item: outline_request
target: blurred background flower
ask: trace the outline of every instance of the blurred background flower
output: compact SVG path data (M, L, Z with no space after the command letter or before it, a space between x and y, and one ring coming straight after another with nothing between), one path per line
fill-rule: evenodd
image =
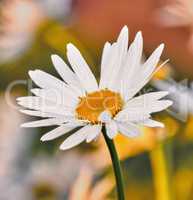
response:
M38 1L24 0L5 0L1 2L1 21L0 25L1 29L0 46L1 49L0 60L1 63L8 61L11 59L16 59L24 53L30 46L41 23L47 19L51 18L56 19L64 20L70 12L71 5L70 7L71 0L59 0L55 1L51 0L42 0Z
M193 27L193 1L191 0L170 0L172 1L168 1L168 3L158 10L157 14L157 18L158 22L159 23L163 26L174 28L177 27L186 27L188 28L190 33L188 43L187 41L187 46L191 52L192 51L193 51Z

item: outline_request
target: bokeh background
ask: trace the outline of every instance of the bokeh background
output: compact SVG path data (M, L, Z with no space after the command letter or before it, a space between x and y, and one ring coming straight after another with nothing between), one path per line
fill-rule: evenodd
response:
M164 123L167 128L161 129L144 128L141 137L130 139L120 136L116 136L115 141L121 161L124 175L126 196L126 200L193 200L193 84L191 83L193 75L193 0L187 0L82 0L0 0L0 7L0 200L60 200L64 199L71 200L116 200L116 191L110 158L102 137L94 143L81 145L68 151L61 152L58 148L64 136L52 142L41 143L39 139L48 129L28 129L20 128L21 123L31 119L19 113L15 100L19 96L28 95L31 83L28 79L28 70L38 68L57 76L50 59L51 54L57 54L66 60L66 44L71 42L78 47L91 67L96 76L99 77L100 59L103 46L105 41L114 41L124 24L129 27L131 41L138 30L142 30L144 41L144 60L162 42L166 44L162 60L170 59L168 63L155 75L150 83L144 90L167 90L171 93L168 97L174 101L173 107L167 111L153 116Z

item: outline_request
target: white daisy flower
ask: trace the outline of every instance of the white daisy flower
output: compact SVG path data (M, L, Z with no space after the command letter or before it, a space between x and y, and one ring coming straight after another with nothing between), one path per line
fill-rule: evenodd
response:
M164 127L162 123L155 121L151 119L151 114L165 109L173 103L168 100L159 100L168 94L168 92L153 92L137 96L136 95L139 91L150 79L154 73L164 47L162 43L143 64L141 61L142 59L143 41L141 32L138 32L133 42L128 49L128 28L125 26L121 31L119 36L116 42L111 45L108 41L104 46L101 64L101 76L99 84L97 82L88 65L77 48L72 44L67 44L67 57L72 69L57 55L52 55L52 61L57 71L63 80L62 81L40 70L29 71L30 77L39 88L32 89L32 93L36 96L31 96L18 98L18 104L28 109L20 111L26 114L46 118L38 121L29 122L22 125L24 127L40 127L58 125L58 127L42 136L41 140L46 141L51 140L63 135L76 128L80 127L80 129L70 136L61 144L60 149L64 150L75 146L84 141L90 142L98 137L101 132L102 126L106 126L107 136L112 139L119 133L129 137L139 136L140 132L139 125L143 125L151 127Z
M184 80L180 82L175 82L177 81L170 79L172 80L158 80L152 81L152 85L156 88L160 90L164 90L168 91L170 95L169 94L168 99L171 99L173 103L173 104L169 113L173 116L182 121L186 121L189 114L193 115L193 81L190 85L190 87L188 87L188 83L187 80Z

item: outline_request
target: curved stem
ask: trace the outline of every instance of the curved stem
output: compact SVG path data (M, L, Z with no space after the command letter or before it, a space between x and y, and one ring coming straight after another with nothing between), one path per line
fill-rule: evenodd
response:
M116 180L117 188L117 190L118 200L125 200L124 193L123 177L121 172L121 168L118 156L116 150L113 140L112 140L107 136L105 127L103 125L102 130L103 134L105 139L105 141L108 147L110 154L113 165L114 172Z

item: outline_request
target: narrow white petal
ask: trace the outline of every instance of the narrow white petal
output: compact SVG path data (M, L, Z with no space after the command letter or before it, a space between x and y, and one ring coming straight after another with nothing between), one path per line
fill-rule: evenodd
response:
M156 73L166 64L169 62L169 59L168 59L164 61L159 65L158 64L157 68L155 68L155 69L151 75L150 77L151 79L154 75Z
M139 100L144 101L152 101L150 102L157 100L158 100L168 95L170 93L167 91L161 91L157 92L152 92L148 93L135 97L128 102L132 103L131 102Z
M152 92L148 93L135 97L127 102L124 107L124 108L133 107L142 107L148 104L149 105L151 106L154 102L168 95L168 92L166 91L162 91L158 92Z
M116 88L116 84L117 80L118 72L122 70L123 64L127 53L128 43L128 30L127 26L124 26L121 31L116 42L111 45L109 42L105 43L102 56L101 69L101 76L99 86L100 90L101 89L107 88L112 89ZM109 74L111 74L110 78L106 78L109 77Z
M149 118L150 117L149 112L144 110L145 109L137 108L130 108L128 109L129 108L125 109L119 112L114 118L116 120L124 122L130 121L131 122L135 122L142 121Z
M141 88L145 86L155 73L156 72L168 61L163 62L162 64L157 67L158 63L160 59L161 54L164 48L164 44L161 44L152 54L148 59L141 67L140 71L138 73L136 71L136 75L137 74L139 75L134 79L130 85L131 87L129 91L127 99L128 99L134 96Z
M55 118L64 117L64 115L60 115L58 114L45 112L32 110L21 110L23 109L19 110L20 112L26 114L27 115L39 117L42 117L47 118L45 117Z
M92 127L92 131L90 131L86 138L86 142L88 143L92 141L93 140L94 140L98 137L101 132L101 127L102 129L101 125L93 125Z
M146 119L148 120L143 120L145 121L141 122L142 125L150 127L159 127L163 128L164 126L164 124L163 123L150 119Z
M103 89L108 88L111 82L111 78L107 78L109 77L109 73L110 75L115 67L116 67L118 54L118 50L117 43L113 43L112 45L107 48L109 48L108 53L108 59L107 61L109 62L105 62L106 65L104 66L102 70L103 70L101 76L100 85L100 89Z
M144 72L144 76L147 77L151 75L157 66L158 63L160 59L160 57L162 53L164 48L164 44L160 44L162 45L159 45L157 49L155 49L155 50L147 60L142 67L143 67Z
M150 96L151 94L151 98L154 100L158 100L168 95L170 93L167 91L159 91L157 92L147 93L147 97L149 93Z
M31 109L35 108L39 108L44 105L45 107L45 105L48 106L52 106L54 105L53 102L49 101L50 100L43 99L39 97L33 96L23 96L25 97L21 97L17 98L17 103L22 106L25 107L31 108Z
M34 127L32 128L37 127L43 127L56 125L60 125L66 121L66 119L56 118L48 118L50 119L46 119L34 121L25 123L20 126L22 127L26 127L27 129L27 127L31 128Z
M75 107L79 101L80 100L76 97L72 97L71 95L68 95L68 93L64 93L64 91L60 91L56 89L50 88L52 89L45 89L33 88L35 89L31 89L31 92L37 96L50 101L54 102L59 105L67 106L71 107Z
M108 72L109 64L108 65L109 61L111 52L111 44L108 42L106 42L104 46L102 55L101 64L101 70L100 77L99 88L102 89L102 88L104 89L107 85L106 86Z
M102 74L105 70L107 66L107 64L109 60L109 55L111 47L111 44L108 42L106 42L103 49L101 61L101 72ZM102 78L102 75L101 76Z
M60 96L63 96L60 91L59 91L56 89L46 89L34 88L32 89L31 90L32 94L33 94L44 99L51 100L49 101L57 102L57 99L59 99L61 103L61 101L60 99L63 98ZM59 95L59 98L58 97Z
M106 123L111 121L112 117L110 112L108 111L104 111L99 115L98 120L101 122Z
M98 85L96 80L88 65L77 48L73 45L72 44L68 44L67 47L67 56L70 63L77 76L78 77L80 82L84 89L88 92L92 92L98 90Z
M31 96L27 96L29 97L21 97L17 99L18 106L19 105L20 105L29 109L31 109L47 113L51 113L59 115L72 116L76 115L75 114L75 112L74 108L64 106L60 104L57 104L54 102L49 101L45 99L43 99L39 97Z
M47 73L43 71L39 70L35 70L33 71L29 71L29 74L31 78L35 83L35 84L41 88L47 89L60 90L57 92L60 92L65 93L63 94L73 97L71 98L75 97L74 98L79 96L79 92L78 94L77 91L73 90L70 86L66 84L62 81Z
M136 121L146 119L149 115L150 114L155 112L159 112L167 108L172 105L172 101L168 100L158 100L160 101L150 102L152 101L146 102L136 102L132 103L132 107L131 105L126 108L118 113L116 117L116 119L118 119L122 118L129 119L129 121Z
M133 62L134 65L138 66L139 63L140 65L143 49L143 40L142 33L140 30L136 35L133 43L134 47L133 53L135 54Z
M105 124L107 135L110 139L114 138L118 133L118 129L117 122L113 120L111 120L111 121Z
M135 37L134 41L133 42L130 46L127 54L126 59L124 64L125 66L120 75L121 78L122 76L121 82L121 86L120 91L124 98L125 99L127 100L129 92L133 87L133 83L137 77L136 76L137 73L138 75L141 69L141 65L143 46L143 40L142 33L140 32L138 32Z
M141 134L140 130L135 124L131 123L118 123L118 128L120 132L124 135L128 137L136 137L140 135Z
M131 73L129 78L127 77L130 81L126 84L128 88L125 89L123 95L124 93L124 98L126 101L131 98L149 81L154 73L160 58L162 52L164 48L164 44L161 44L152 54L145 63L141 66L141 63L139 70L134 69L136 70L132 73L134 74ZM137 77L136 75L137 73Z
M75 124L73 125L70 123L71 124L67 123L65 124L64 124L49 132L45 134L41 137L41 141L47 141L55 139L63 135L76 128L80 126L81 125Z
M42 107L48 107L53 108L57 107L56 102L51 101L47 99L44 99L40 97L36 96L24 96L26 97L21 97L17 98L18 104L24 107L27 107L31 109L36 109L36 108L38 109ZM63 105L59 104L57 105L63 107L61 106Z
M133 76L135 72L137 72L140 68L141 61L142 57L143 47L143 39L141 31L140 31L136 34L135 38L128 51L127 60L127 65L126 67L128 68L128 72L131 77ZM127 75L126 73L125 75ZM130 79L129 80L130 82Z
M173 102L169 100L160 100L158 101L154 104L151 106L150 111L151 112L159 112L166 109L167 108L173 104Z
M123 69L124 65L123 65L125 61L127 53L128 43L128 30L127 26L124 26L121 31L119 36L117 40L117 57L116 62L112 70L108 87L109 88L113 90L117 91L118 86L120 78L120 74L122 74Z
M93 129L91 125L88 125L84 127L79 130L70 136L61 144L60 149L62 150L66 150L71 148L79 144L85 140L86 140L86 139L88 136L88 134L92 134Z
M77 90L79 90L80 94L83 94L84 93L83 88L82 88L79 80L77 76L76 75L63 60L62 58L61 58L57 55L52 55L51 58L56 70L63 80L73 88Z
M128 114L126 113L134 112L143 114L149 114L154 112L158 112L163 110L167 108L172 105L172 101L168 100L157 100L159 99L168 94L166 93L168 92L153 92L155 93L150 93L136 97L127 102L127 103L124 108L124 110L120 112L121 115L121 112Z
M54 65L56 69L56 70L61 77L66 83L76 85L74 86L79 86L79 81L76 75L75 74L63 60L62 58L57 55L52 55L51 58Z
M35 70L33 71L29 71L29 75L30 77L34 82L35 83L40 87L43 88L62 88L65 84L65 83L51 75L41 70Z

